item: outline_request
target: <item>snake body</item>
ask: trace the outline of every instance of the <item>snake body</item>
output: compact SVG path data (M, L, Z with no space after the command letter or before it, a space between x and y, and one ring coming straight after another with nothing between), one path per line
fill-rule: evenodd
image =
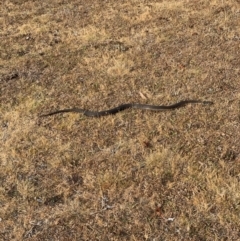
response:
M190 100L184 100L168 106L164 105L159 106L153 105L141 104L133 103L123 104L116 107L108 110L98 111L92 111L83 109L75 108L65 109L59 110L45 114L39 116L41 117L54 115L60 113L73 112L78 113L82 113L86 116L91 117L100 117L109 115L113 115L117 113L126 109L131 108L146 110L157 111L170 110L179 108L191 103L214 104L210 101Z

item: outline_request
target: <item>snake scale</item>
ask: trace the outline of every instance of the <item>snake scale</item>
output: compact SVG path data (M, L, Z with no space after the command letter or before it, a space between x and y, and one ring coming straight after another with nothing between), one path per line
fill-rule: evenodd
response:
M108 110L98 111L92 111L83 109L75 108L65 109L59 110L45 114L39 116L42 117L54 115L60 113L73 112L78 113L82 113L86 116L89 117L100 117L109 115L113 115L117 113L126 109L131 108L146 110L156 111L171 110L179 108L192 103L212 104L214 103L210 101L192 100L184 100L171 105L159 105L161 106L153 105L141 104L133 103L123 104L116 107Z

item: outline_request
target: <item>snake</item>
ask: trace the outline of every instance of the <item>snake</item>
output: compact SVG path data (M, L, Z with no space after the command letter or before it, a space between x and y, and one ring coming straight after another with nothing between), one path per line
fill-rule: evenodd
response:
M213 102L211 101L191 100L184 100L171 105L152 105L144 104L132 103L122 104L118 106L111 109L100 111L94 111L76 108L65 109L59 110L45 114L40 115L40 117L44 117L53 115L61 113L73 112L77 113L81 113L88 117L100 117L109 115L113 115L117 113L126 109L132 108L137 109L145 110L158 111L171 110L183 107L187 105L188 104L194 104L198 103L207 104L213 104Z

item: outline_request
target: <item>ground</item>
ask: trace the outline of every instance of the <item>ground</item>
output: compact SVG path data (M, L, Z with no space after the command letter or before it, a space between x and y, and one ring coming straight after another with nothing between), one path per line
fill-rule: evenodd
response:
M128 1L76 0L31 1L3 0L0 9L0 208L0 240L8 240L169 240L240 240L240 126L240 4L239 0L159 1L132 0ZM169 105L185 99L194 99L213 101L214 105L191 104L177 110L157 112L129 109L112 116L91 119L81 114L71 113L60 114L48 117L40 117L41 114L60 109L75 107L93 110L101 110L111 108L123 103L140 103L156 105Z

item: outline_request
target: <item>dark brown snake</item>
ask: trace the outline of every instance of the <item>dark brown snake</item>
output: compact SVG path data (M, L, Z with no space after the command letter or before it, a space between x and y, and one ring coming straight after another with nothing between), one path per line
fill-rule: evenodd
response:
M60 113L71 112L79 113L83 113L85 116L92 117L100 117L108 115L113 115L119 112L129 108L133 108L145 110L160 111L167 110L171 110L179 108L191 103L214 104L210 101L190 100L186 100L167 106L163 105L159 106L143 104L139 104L133 103L123 104L116 107L108 110L99 111L92 111L83 109L75 108L74 108L59 110L45 114L39 116L42 117L53 115Z

